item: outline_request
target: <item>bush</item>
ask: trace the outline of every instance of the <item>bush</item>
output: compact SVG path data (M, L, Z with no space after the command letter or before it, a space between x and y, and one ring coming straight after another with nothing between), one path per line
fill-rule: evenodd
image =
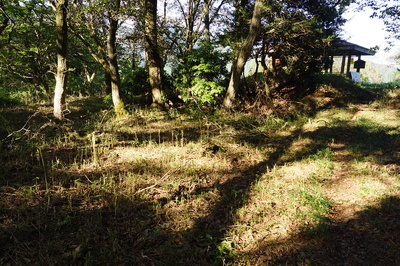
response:
M11 106L19 104L34 104L49 101L49 99L43 87L41 86L37 86L31 83L28 83L24 81L19 81L21 82L17 82L10 84L0 84L0 105L4 107L5 106Z
M14 106L19 104L19 102L18 100L11 97L10 96L9 94L5 92L0 90L0 107L5 107Z
M147 68L143 67L138 67L138 68L126 72L121 78L121 85L124 96L136 96L146 94L149 90L150 86L149 79L149 74Z
M173 74L174 78L174 84L185 102L195 102L199 104L216 104L218 96L223 92L226 85L227 69L228 58L227 54L215 48L208 44L202 44L200 47L191 51L184 60L185 62L176 69Z

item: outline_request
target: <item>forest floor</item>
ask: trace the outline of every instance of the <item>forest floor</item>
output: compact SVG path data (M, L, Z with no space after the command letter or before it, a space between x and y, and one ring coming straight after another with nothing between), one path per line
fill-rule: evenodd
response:
M339 89L324 86L294 109L293 104L283 100L279 103L285 114L278 115L245 110L236 113L196 111L185 112L174 109L164 112L131 106L129 116L116 120L101 100L94 98L70 99L70 113L64 123L56 123L51 116L51 105L9 107L0 110L0 163L0 265L400 265L400 88L383 90L356 88L364 93L364 98ZM314 106L309 110L300 106Z

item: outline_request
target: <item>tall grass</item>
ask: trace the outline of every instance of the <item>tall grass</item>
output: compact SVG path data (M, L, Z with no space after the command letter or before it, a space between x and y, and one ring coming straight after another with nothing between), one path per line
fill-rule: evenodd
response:
M369 249L375 248L388 256L360 261L381 263L400 256L393 248L399 243L394 233L398 228L392 221L398 215L380 206L388 197L396 210L400 185L398 170L399 124L397 111L379 99L367 104L356 101L345 106L326 108L313 113L291 110L289 115L240 112L232 114L217 110L210 114L175 111L163 112L135 106L131 114L123 119L115 119L107 106L96 100L81 100L71 101L72 116L61 124L54 123L44 106L38 114L33 108L21 108L17 111L4 109L0 114L3 123L0 159L4 168L0 176L1 188L0 260L6 264L63 264L66 260L73 264L160 265L220 265L317 264L322 261L326 264L334 264L338 261L353 262L362 242L363 227L389 232L378 237L366 235L379 242L371 242ZM380 225L368 223L376 220L379 210L385 210ZM388 102L398 94L388 93L384 101ZM338 247L346 247L346 254L335 251ZM362 215L365 210L378 210L366 215ZM381 250L380 244L389 247L388 251Z

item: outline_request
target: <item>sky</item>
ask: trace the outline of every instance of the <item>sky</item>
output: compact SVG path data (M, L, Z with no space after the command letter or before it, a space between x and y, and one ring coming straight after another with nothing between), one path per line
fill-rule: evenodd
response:
M384 22L378 18L371 18L372 10L358 11L352 8L343 16L348 20L343 28L342 38L348 41L367 48L371 48L377 45L381 47L375 56L363 56L364 60L372 61L383 64L394 64L390 57L400 53L400 41L395 42L395 46L387 52L384 48L388 46L385 37L389 34L384 29Z

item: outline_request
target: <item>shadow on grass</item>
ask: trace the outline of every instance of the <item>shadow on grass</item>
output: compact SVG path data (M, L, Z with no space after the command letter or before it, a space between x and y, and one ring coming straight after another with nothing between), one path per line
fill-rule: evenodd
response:
M14 195L15 187L2 187L2 203L0 207L0 216L2 220L0 243L2 250L0 257L6 265L22 264L27 263L33 264L50 263L62 265L68 260L74 265L86 264L95 265L111 262L120 265L199 265L222 264L226 254L218 248L228 227L233 224L235 212L246 203L251 186L270 168L274 166L279 159L286 151L300 131L281 139L275 146L275 151L264 161L243 170L237 170L236 175L222 182L218 180L209 186L200 185L190 194L197 195L210 188L215 188L218 194L217 201L207 210L207 214L196 219L191 227L186 230L174 230L168 227L168 213L161 209L162 206L177 199L178 191L168 197L159 198L146 194L145 199L140 196L128 198L113 191L102 187L100 179L104 172L111 171L116 178L122 172L148 171L155 168L157 173L162 171L157 161L147 162L143 169L137 169L134 165L124 169L107 168L91 171L90 182L97 183L96 191L76 189L76 194L61 193L54 193L50 190L45 190L44 184L28 187L32 182L20 182L18 191L24 195ZM53 172L59 176L65 176L71 179L70 174ZM81 182L85 182L85 178L81 176ZM232 175L227 172L221 175ZM68 184L63 189L68 190ZM78 174L72 178L79 178Z
M324 89L318 93L323 93L325 97L331 97L335 99L330 105L338 104L335 106L341 106L350 103L367 103L375 99L377 95L377 91L372 90L360 85L360 83L355 82L345 76L332 74L316 74L312 80L313 86L317 88L323 86Z
M33 117L36 111L31 108L23 107L15 107L13 108L7 108L0 109L0 141L2 141L15 131L22 129L21 130L21 134L25 133L28 128L23 126L27 124L27 120L36 120L40 115L35 116L34 119L29 119ZM45 119L41 119L36 123L43 123Z
M159 214L155 213L153 203L149 201L144 201L138 198L134 200L106 193L89 197L83 192L71 198L64 196L53 196L49 194L47 197L31 199L34 203L20 202L3 202L0 211L1 222L0 251L0 265L111 265L148 265L154 263L154 254L149 255L144 253L163 243L166 236L156 230L157 225L160 219ZM13 200L8 196L7 200Z
M372 156L378 160L383 154L398 150L398 135L388 134L383 130L372 130L366 126L341 125L337 127L325 127L312 132L294 131L288 136L246 138L238 136L239 141L255 146L268 145L273 151L265 160L254 165L217 174L228 176L225 180L215 180L210 185L198 184L194 191L183 192L179 189L164 197L148 193L129 196L119 195L117 190L102 188L101 177L108 172L113 173L115 177L127 172L140 175L142 170L155 174L168 171L156 160L139 165L122 168L118 165L93 170L89 179L98 191L79 189L75 192L52 194L51 190L34 191L35 187L26 188L32 181L20 180L21 195L15 194L15 188L3 187L1 192L0 221L0 263L7 265L29 264L86 265L112 264L119 265L222 265L233 256L220 245L230 226L234 224L236 211L246 205L252 187L264 173L274 166L298 160L316 153L319 149L329 147L333 139L339 142L357 158ZM377 264L394 265L400 262L396 250L400 241L392 236L399 235L399 198L388 198L378 207L372 207L360 213L358 217L345 224L333 221L311 229L280 243L271 243L255 251L256 256L266 257L260 264L274 264L278 265L293 264L340 264L344 261L353 265L371 261ZM214 189L218 195L208 209L206 214L195 219L190 227L185 230L168 227L168 219L173 219L172 215L162 207L179 196L184 197L196 196L209 189ZM184 127L179 129L189 141L198 141L202 134L199 127ZM291 153L291 146L300 136L312 139L312 143L298 152ZM137 140L141 143L149 138L144 130L137 133L122 136L123 140ZM176 140L166 131L161 131L153 138L159 143ZM84 180L87 173L79 172L74 174L53 172L58 175ZM76 157L78 150L70 151L60 150L59 157ZM68 165L74 163L70 159L62 162ZM87 160L93 159L89 151ZM3 175L2 185L8 177ZM38 172L28 178L42 174Z
M276 146L274 152L270 154L268 159L245 169L235 176L221 184L217 183L212 185L219 190L219 199L212 208L208 211L208 215L196 221L192 229L185 232L185 237L200 247L206 247L204 256L208 259L204 262L209 265L214 264L218 265L223 263L225 260L224 256L228 255L225 250L221 249L220 244L229 227L235 223L234 221L237 210L241 208L247 203L252 186L256 183L263 174L276 165L281 156L286 152L298 135L301 131L297 131L287 137L283 137ZM191 263L196 263L194 259Z
M310 145L305 147L305 150L310 149L314 146L325 147L333 146L333 150L346 151L351 158L358 160L371 159L378 164L400 164L400 156L398 152L400 149L400 134L396 133L391 134L387 133L391 131L395 132L399 129L395 128L378 128L373 126L353 125L346 124L338 126L320 128L315 131L302 134L302 137L310 138L314 142Z
M252 255L261 258L265 258L258 261L259 265L400 265L400 237L400 197L388 197L381 200L379 206L369 206L363 211L359 212L355 218L350 220L345 223L341 222L330 221L326 224L321 225L303 232L279 243L271 243L262 247Z

